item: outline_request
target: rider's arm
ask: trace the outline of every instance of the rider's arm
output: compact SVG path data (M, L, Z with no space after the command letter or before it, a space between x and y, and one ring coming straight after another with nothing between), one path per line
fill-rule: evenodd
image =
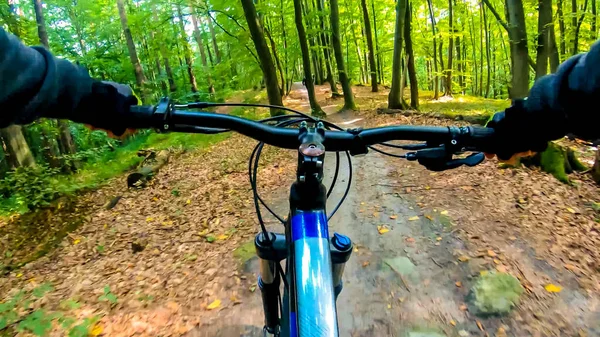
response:
M56 58L42 47L26 47L15 37L0 27L0 128L13 124L25 124L41 117L70 119L77 122L92 124L96 127L115 131L117 133L122 132L124 126L119 123L123 119L118 116L130 105L137 104L137 100L120 85L104 83L91 79L86 70L66 60Z
M600 42L596 42L587 53L573 56L562 64L556 73L539 78L531 89L529 97L524 103L528 113L539 114L541 119L552 120L558 126L557 133L553 138L559 138L568 133L572 133L581 138L596 140L600 138L600 115L598 101L600 97Z

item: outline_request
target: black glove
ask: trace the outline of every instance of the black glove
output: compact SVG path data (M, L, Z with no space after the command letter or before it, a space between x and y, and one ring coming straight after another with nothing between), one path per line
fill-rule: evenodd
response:
M122 135L126 130L130 126L128 122L128 114L130 106L138 104L138 99L134 96L130 87L125 85L112 82L93 81L91 94L84 96L75 110L75 112L70 119L76 122L89 124L96 128L107 130L118 136Z
M490 143L487 152L496 154L500 160L508 160L515 154L529 151L540 152L545 150L549 141L557 138L551 121L540 113L533 113L527 109L527 105L525 100L516 100L511 107L507 108L505 111L496 113L486 126L495 129L495 134L493 139Z

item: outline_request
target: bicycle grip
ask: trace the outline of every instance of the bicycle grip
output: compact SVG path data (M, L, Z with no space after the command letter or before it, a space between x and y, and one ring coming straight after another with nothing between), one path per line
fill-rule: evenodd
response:
M492 142L494 138L495 134L495 130L493 128L483 127L478 127L470 126L470 145L471 145L482 151L490 150L492 146Z
M127 115L127 121L128 127L140 129L145 128L154 128L160 126L160 121L157 121L154 115L155 110L155 106L130 106L129 111Z

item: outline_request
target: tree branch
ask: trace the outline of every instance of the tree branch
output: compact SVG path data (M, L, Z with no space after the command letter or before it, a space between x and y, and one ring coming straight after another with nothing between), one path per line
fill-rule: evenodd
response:
M577 32L578 32L581 26L585 16L587 7L588 5L588 0L585 0L581 16L578 19L577 28L576 26Z
M220 13L226 16L230 19L234 21L238 27L239 26L243 30L245 31L247 29L243 26L242 26L236 18L225 12L220 10L210 9L212 10L207 10L207 14L212 17L210 14L212 12Z
M533 71L537 71L536 70L537 67L535 62L529 54L528 56L528 62Z
M490 0L482 0L486 5L492 13L497 20L500 25L508 32L509 32L509 27L507 23L503 21L499 14L498 13L494 8L489 1Z
M217 22L215 18L213 18L209 10L208 14L207 12L209 18L224 32L231 37L235 38L236 39L241 42L238 37L234 35L229 32L221 25ZM251 49L245 44L244 45L245 49L252 55L256 62L256 63L260 65L260 63L257 57Z

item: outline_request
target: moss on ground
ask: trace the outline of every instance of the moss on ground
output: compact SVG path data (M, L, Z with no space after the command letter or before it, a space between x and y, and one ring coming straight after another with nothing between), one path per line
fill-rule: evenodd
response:
M520 297L524 291L518 279L511 275L506 273L501 273L492 272L481 275L471 290L471 295L473 304L477 309L477 314L482 316L497 315L504 315L511 311L514 306L519 302Z

